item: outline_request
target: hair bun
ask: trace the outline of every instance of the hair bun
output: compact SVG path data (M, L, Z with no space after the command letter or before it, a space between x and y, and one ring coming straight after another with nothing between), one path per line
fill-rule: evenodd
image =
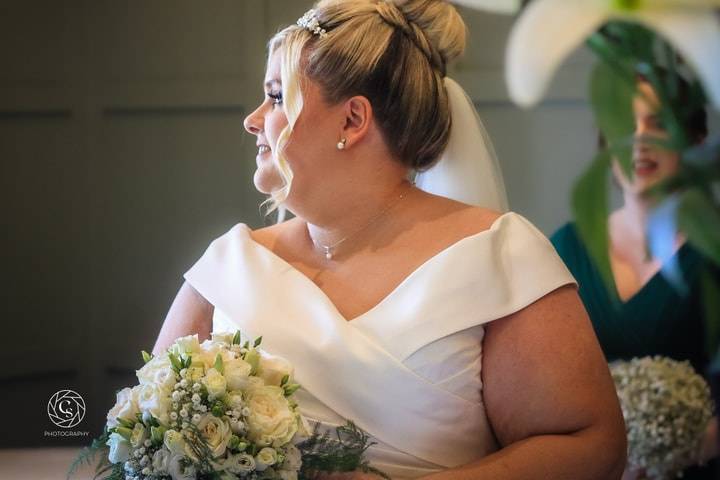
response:
M444 63L448 64L463 54L465 50L467 30L464 22L455 7L445 0L382 0L385 2L394 4L402 13L406 21L419 27L432 46L441 56Z

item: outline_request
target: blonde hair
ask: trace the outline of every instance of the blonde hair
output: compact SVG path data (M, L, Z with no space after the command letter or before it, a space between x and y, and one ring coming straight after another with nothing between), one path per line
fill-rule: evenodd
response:
M389 149L401 163L420 172L432 166L446 146L450 135L451 121L448 98L443 81L448 63L464 53L467 28L455 8L444 0L319 0L314 7L314 14L327 34L322 36L296 25L289 26L274 36L269 43L269 55L281 50L281 82L288 125L280 134L275 150L276 165L285 185L271 195L272 211L287 198L292 180L292 172L283 151L290 138L293 127L302 110L302 81L308 79L318 84L325 101L332 105L355 95L365 96L371 103L376 121Z

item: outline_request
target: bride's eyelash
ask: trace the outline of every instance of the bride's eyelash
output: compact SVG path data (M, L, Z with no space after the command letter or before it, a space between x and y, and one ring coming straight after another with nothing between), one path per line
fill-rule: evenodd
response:
M268 91L267 96L273 100L273 104L277 105L282 104L283 100L283 97L281 92L273 93L274 92L269 92Z

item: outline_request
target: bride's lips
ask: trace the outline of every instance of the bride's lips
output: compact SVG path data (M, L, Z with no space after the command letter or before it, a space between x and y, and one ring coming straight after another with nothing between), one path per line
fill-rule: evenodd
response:
M657 162L653 160L645 158L641 158L634 161L634 169L635 175L641 177L648 176L654 174L657 170L659 166Z
M269 146L266 144L257 144L258 150L257 156L256 157L259 162L262 157L263 157L270 154L271 150Z

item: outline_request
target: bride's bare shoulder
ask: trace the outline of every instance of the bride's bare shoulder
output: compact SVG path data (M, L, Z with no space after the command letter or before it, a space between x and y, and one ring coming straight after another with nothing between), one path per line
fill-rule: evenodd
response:
M470 205L443 197L434 196L430 200L431 207L428 211L435 212L433 223L437 221L437 226L464 236L471 235L486 230L490 229L494 222L503 215L502 213L491 209Z
M479 231L489 229L497 219L504 215L501 212L483 207L472 206L468 206L466 213L469 222Z

